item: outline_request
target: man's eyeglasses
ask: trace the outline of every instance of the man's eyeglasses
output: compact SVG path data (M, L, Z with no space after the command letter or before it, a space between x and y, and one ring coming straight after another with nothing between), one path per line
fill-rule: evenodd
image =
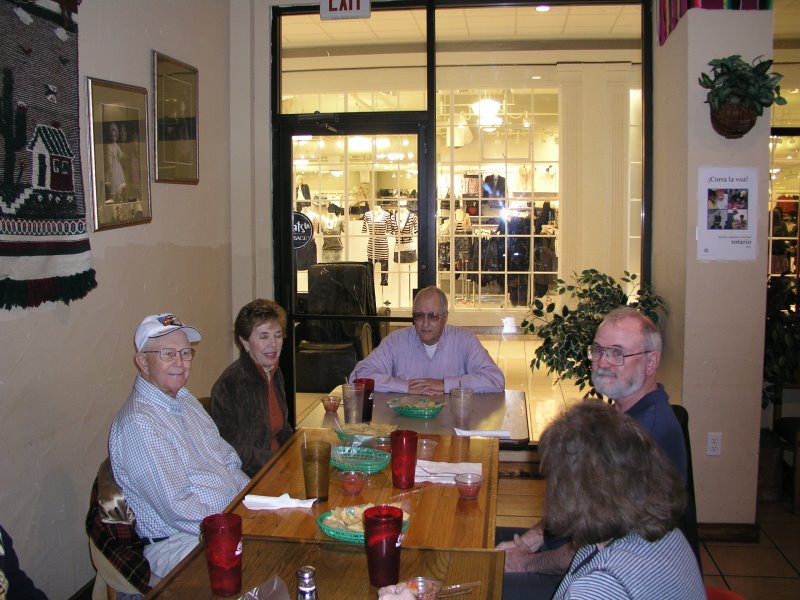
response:
M597 362L604 356L609 364L613 366L623 366L625 358L636 356L653 351L647 350L635 353L625 354L623 350L616 348L608 348L600 346L596 344L591 344L587 350L587 357L593 362Z
M167 362L171 362L175 360L178 355L180 355L181 359L185 361L190 361L194 358L196 351L192 348L186 348L181 350L177 350L172 348L164 348L160 350L146 351L142 351L142 353L157 353L162 361Z
M440 319L445 313L425 312L413 312L412 317L413 321L417 323L421 323L427 320L432 323L437 323Z

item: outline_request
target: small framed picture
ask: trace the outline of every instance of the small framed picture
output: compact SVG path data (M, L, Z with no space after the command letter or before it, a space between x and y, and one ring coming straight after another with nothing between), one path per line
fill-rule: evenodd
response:
M155 51L153 55L154 64L155 122L156 173L155 180L159 182L190 184L197 184L199 179L198 158L198 69Z
M143 223L151 221L151 205L149 175L147 90L144 88L88 77L91 169L93 190L95 231Z

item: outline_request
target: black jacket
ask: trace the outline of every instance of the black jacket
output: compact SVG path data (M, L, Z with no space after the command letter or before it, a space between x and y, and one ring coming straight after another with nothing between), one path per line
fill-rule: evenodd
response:
M273 454L270 450L272 444L271 419L275 416L268 413L267 382L260 374L257 366L246 352L242 352L239 358L224 371L212 388L211 401L211 415L217 426L222 437L234 447L242 462L242 470L252 478ZM274 376L275 391L282 413L283 427L278 434L278 443L282 445L293 434L293 429L288 422L288 410L285 395L284 381L280 370L276 368Z

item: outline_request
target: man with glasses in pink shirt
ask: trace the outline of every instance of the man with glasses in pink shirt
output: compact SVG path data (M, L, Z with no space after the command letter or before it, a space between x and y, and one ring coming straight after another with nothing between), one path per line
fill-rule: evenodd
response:
M447 297L439 288L432 286L420 290L414 300L412 312L413 326L400 329L390 334L363 360L358 363L350 376L351 382L357 378L372 378L375 382L375 391L428 395L448 394L453 388L468 388L477 393L503 392L505 385L504 376L475 335L464 328L447 324L448 310Z

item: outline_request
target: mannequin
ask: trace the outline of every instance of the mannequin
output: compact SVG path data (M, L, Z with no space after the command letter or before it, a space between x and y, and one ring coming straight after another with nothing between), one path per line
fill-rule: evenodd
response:
M500 198L505 197L505 178L495 171L493 174L487 176L484 180L481 193L481 197L488 198Z
M320 229L323 236L322 257L322 262L338 262L342 260L343 247L340 236L344 229L344 224L341 218L334 212L323 213L320 219Z
M375 263L380 263L381 271L381 281L380 285L384 286L388 285L388 265L389 251L387 235L387 231L389 227L390 215L376 202L372 209L364 214L362 229L362 233L369 233L367 252L367 257L370 262Z
M295 194L296 200L309 200L311 197L310 193L310 189L308 185L304 183L303 176L302 174L298 174L296 178L296 187Z
M532 179L531 174L526 165L523 165L519 167L516 189L514 196L517 197L529 197L531 194L531 187Z
M390 233L396 237L395 250L393 256L394 262L401 263L412 263L417 261L416 243L414 237L418 232L418 220L417 215L409 211L407 207L407 201L400 201L398 210L390 222Z
M510 210L506 225L507 242L506 259L506 268L509 273L507 279L509 297L512 306L528 306L528 299L530 280L530 243L532 230L531 213L527 208L520 210Z
M470 236L472 228L470 215L465 212L460 205L455 210L453 218L455 238L454 244L455 250L456 270L468 270L472 267L471 262L471 255L472 241Z

